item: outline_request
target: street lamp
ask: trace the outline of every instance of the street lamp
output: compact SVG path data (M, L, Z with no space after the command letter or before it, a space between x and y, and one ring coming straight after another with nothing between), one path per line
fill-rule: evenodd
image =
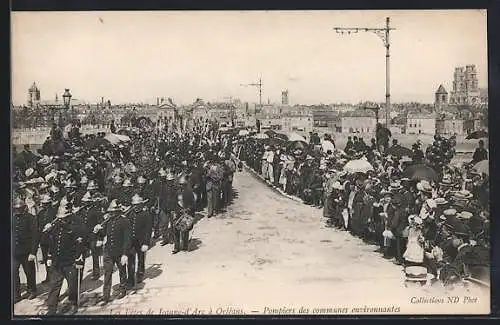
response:
M63 97L64 106L68 109L70 108L70 103L72 96L70 92L70 89L65 89L65 91L62 97Z

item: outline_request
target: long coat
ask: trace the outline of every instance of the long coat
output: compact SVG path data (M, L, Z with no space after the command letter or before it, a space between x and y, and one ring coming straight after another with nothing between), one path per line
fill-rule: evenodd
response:
M132 241L138 243L139 246L145 245L149 245L150 243L152 233L153 217L148 208L145 204L140 205L133 206L133 210L128 216L131 231Z
M13 227L14 225L13 234L13 238L14 256L20 256L22 257L31 254L35 255L37 251L38 245L38 232L36 218L32 215L26 212L22 213L14 214Z
M63 267L72 265L75 261L84 251L84 239L86 232L78 216L72 215L53 222L53 227L50 233L49 257L47 258L52 260L52 265L55 267Z
M116 216L112 216L110 221L108 221L104 228L103 232L106 237L106 243L104 247L104 252L110 256L117 257L122 255L126 255L130 253L132 245L132 235L130 223L128 219L125 215L120 215Z

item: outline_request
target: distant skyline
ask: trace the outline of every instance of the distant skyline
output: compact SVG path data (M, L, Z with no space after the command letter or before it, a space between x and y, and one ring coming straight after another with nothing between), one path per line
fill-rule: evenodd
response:
M57 92L60 99L65 88L70 88L74 98L94 103L103 98L117 104L132 102L156 103L156 97L172 98L176 104L190 104L200 97L206 101L225 101L230 96L249 102L258 102L257 87L242 87L241 84L256 83L261 76L263 83L262 101L280 102L282 90L289 89L290 104L355 103L362 101L384 102L385 96L385 47L375 34L363 32L343 36L334 32L333 27L384 27L386 17L390 17L395 31L391 32L391 102L433 102L435 89L441 84L451 93L454 67L475 64L478 70L479 88L487 88L487 31L485 10L454 10L378 11L262 11L136 12L12 12L12 100L15 105L26 104L28 87L35 81L41 92L41 100L53 100Z

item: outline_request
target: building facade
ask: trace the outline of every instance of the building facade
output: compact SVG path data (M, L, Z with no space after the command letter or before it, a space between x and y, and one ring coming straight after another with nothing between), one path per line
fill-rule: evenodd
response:
M436 134L436 118L435 114L408 114L407 118L406 131L407 134Z
M356 133L368 133L375 132L376 126L376 118L371 116L342 116L341 119L341 127L342 133L349 133L347 134Z
M448 106L448 93L442 84L438 87L438 88L435 93L435 99L434 104L436 112L437 111L441 111L447 104Z
M280 120L282 124L282 129L285 133L294 132L304 135L308 134L313 131L313 120L312 113L308 115L289 115L281 118Z
M453 89L450 96L450 104L464 105L478 105L480 101L480 94L478 86L477 70L475 65L468 65L464 67L459 67L455 68L453 84Z

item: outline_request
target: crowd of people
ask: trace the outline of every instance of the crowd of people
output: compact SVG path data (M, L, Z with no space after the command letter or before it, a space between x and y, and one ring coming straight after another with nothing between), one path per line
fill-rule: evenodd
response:
M272 132L265 136L247 132L222 132L216 124L186 130L146 127L123 130L120 141L112 142L106 134L82 135L75 124L66 135L55 125L43 148L34 154L28 146L14 156L13 191L13 246L14 301L37 297L36 269L37 257L40 251L47 276L41 284L49 287L47 306L49 315L78 311L80 284L86 259L92 259L92 280L96 281L104 274L103 293L98 302L103 306L111 301L112 274L115 265L119 273L118 300L144 280L146 253L158 239L162 246L173 244L172 254L189 250L189 234L197 220L197 212L206 209L208 218L215 216L231 203L233 175L245 164L274 186L287 194L299 197L307 204L321 207L329 227L347 231L369 243L378 245L383 256L405 266L408 282L453 285L463 283L462 279L474 279L481 283L489 283L489 181L487 172L476 171L472 166L488 158L482 142L471 163L456 167L449 164L454 154L455 140L435 136L435 141L424 151L419 141L410 149L403 148L394 139L392 146L380 144L373 138L368 146L361 137L350 137L344 150L337 149L330 135L309 134L309 143ZM58 308L63 281L68 283L69 305ZM26 277L28 291L22 295L19 274L21 265Z
M476 164L487 159L487 152L481 139L472 160L459 167L450 164L455 154L456 137L446 138L436 135L433 142L424 150L421 142L417 141L410 149L402 147L395 138L390 147L387 140L381 145L373 138L368 146L362 138L355 136L348 139L345 150L336 149L332 137L326 134L322 142L316 134L311 134L308 142L299 140L289 141L281 135L271 131L265 137L251 134L240 141L237 149L238 157L270 184L286 194L301 198L304 203L323 208L323 213L329 227L347 231L369 243L377 245L383 257L405 267L407 284L456 286L465 283L464 279L488 286L490 261L489 254L489 179L487 171L474 168Z
M112 275L115 265L119 273L119 284L116 298L120 299L145 279L146 252L159 240L162 246L173 244L172 254L189 250L190 233L199 217L196 212L207 209L207 218L216 216L232 202L232 178L238 167L231 156L233 141L231 135L219 133L216 125L198 126L190 130L159 128L152 125L124 130L116 143L106 139L106 134L82 135L75 124L67 135L55 124L43 148L34 153L27 144L22 152L15 153L13 179L13 246L14 303L24 299L34 299L40 291L36 282L36 263L45 264L45 279L41 285L48 286L47 315L77 312L79 304L79 288L83 277L86 259L92 259L92 282L104 276L103 292L98 301L101 306L111 302ZM62 285L65 280L68 285L68 304L60 307ZM19 273L21 265L26 276L27 291L22 295ZM41 262L37 257L41 251Z

